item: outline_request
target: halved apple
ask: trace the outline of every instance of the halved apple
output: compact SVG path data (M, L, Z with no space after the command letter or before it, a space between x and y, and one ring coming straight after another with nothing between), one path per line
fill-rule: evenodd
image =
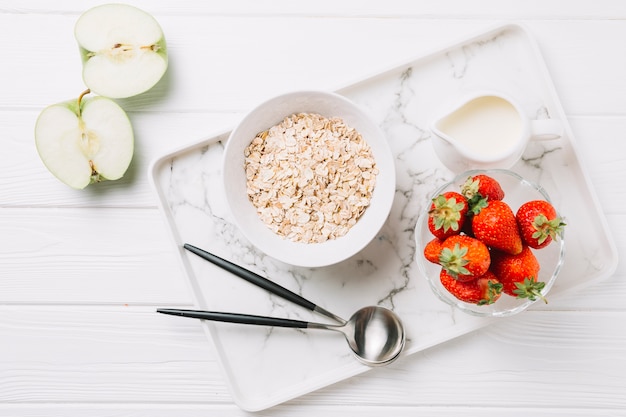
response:
M166 42L160 25L150 14L138 8L124 4L105 4L89 9L80 16L75 26L75 37L79 45L83 64L83 79L87 87L93 92L102 96L113 98L124 98L134 96L149 90L160 80L166 71L168 64Z
M52 105L44 109L38 117L35 128L35 140L38 153L48 170L64 183L76 189L81 189L92 183L108 180L116 180L123 176L131 162L134 149L134 136L132 126L124 110L112 100L101 96L83 98L90 91L88 90L77 99Z

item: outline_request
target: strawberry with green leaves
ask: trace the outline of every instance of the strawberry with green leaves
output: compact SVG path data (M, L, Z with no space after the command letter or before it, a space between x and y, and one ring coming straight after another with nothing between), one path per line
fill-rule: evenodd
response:
M488 271L483 275L473 280L464 282L460 281L456 279L443 268L440 273L440 280L444 288L459 300L469 303L480 305L487 305L492 304L501 296L502 290L502 284L498 281L496 277L492 272Z
M516 214L516 218L520 231L523 242L532 248L536 249L540 249L545 247L555 240L562 236L565 224L562 218L558 216L557 212L551 204L544 200L532 200L521 205Z
M509 205L503 201L497 200L487 202L487 206L483 208L476 214L472 217L472 231L475 237L480 240L488 246L514 255L519 254L522 250L522 240L519 231L515 215Z
M428 215L428 225L429 229L434 236L440 239L444 239L450 236L460 233L467 216L468 206L466 198L457 192L450 191L439 195L433 198Z
M477 239L464 235L456 235L446 238L441 245L441 249L439 257L439 262L449 275L460 281L467 281L472 280L486 273L490 265L491 260L489 250L485 244Z
M538 297L548 303L541 292L545 286L544 282L537 281L540 269L540 265L529 246L524 246L522 251L517 256L496 251L492 251L492 261L490 269L503 285L503 292L517 298L525 298L535 301Z
M470 211L476 213L486 206L489 201L500 200L504 199L505 194L499 182L492 177L484 174L479 174L469 177L461 187L461 194L467 198Z

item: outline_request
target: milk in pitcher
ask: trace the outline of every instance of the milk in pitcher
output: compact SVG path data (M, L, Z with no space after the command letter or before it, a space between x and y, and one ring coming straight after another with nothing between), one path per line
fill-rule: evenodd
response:
M475 155L479 155L484 158L496 157L516 147L523 130L522 118L513 104L503 98L495 96L482 96L468 102L438 122L436 127L446 136Z

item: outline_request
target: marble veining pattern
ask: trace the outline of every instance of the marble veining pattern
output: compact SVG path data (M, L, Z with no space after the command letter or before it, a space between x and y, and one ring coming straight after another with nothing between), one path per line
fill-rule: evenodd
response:
M221 157L225 135L172 157L160 171L158 178L172 226L179 241L193 243L270 278L345 318L363 305L378 304L393 308L405 321L408 334L407 355L482 326L491 322L455 311L434 296L415 265L415 257L420 255L414 243L414 228L419 214L428 203L433 190L454 176L437 159L431 146L428 126L435 111L463 92L477 88L501 89L518 98L531 114L556 117L563 116L558 104L545 90L545 80L536 69L536 60L523 31L508 27L501 31L415 62L340 92L362 106L386 133L396 159L397 188L391 214L378 235L364 250L345 262L329 267L313 269L292 267L272 259L251 246L232 223L223 195L221 179ZM285 400L367 370L355 360L340 334L282 329L256 328L211 323L210 332L237 400L262 407ZM190 255L183 255L188 259L191 285L201 307L221 311L234 311L311 320L322 320L300 308L266 293ZM582 207L587 196L584 186L577 186L577 193L563 191L579 177L577 160L566 135L562 140L531 144L514 170L532 180L541 182L557 203L569 208ZM567 279L558 280L552 292L583 281L578 272L598 269L586 264L591 258L600 263L596 248L602 245L601 238L581 241L575 236L593 226L591 209L565 213L571 225L568 231L568 255L563 273Z

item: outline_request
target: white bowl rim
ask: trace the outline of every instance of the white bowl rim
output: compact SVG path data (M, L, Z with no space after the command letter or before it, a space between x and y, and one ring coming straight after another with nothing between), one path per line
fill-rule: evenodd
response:
M336 93L313 90L300 90L279 95L262 102L245 115L230 134L225 146L223 165L223 184L227 203L230 208L235 223L243 235L257 248L269 256L291 265L306 267L321 267L338 263L356 254L372 241L385 223L390 212L395 194L396 176L394 158L385 135L363 110L350 100ZM243 150L250 142L232 138L248 137L252 140L256 134L280 122L286 117L299 112L319 113L326 117L339 116L349 125L359 131L370 146L379 169L377 180L370 205L361 217L345 236L317 244L297 243L277 235L268 228L260 219L255 209L245 193L245 173L243 167ZM233 187L233 181L244 193L229 192ZM271 117L258 117L262 113L269 113Z

